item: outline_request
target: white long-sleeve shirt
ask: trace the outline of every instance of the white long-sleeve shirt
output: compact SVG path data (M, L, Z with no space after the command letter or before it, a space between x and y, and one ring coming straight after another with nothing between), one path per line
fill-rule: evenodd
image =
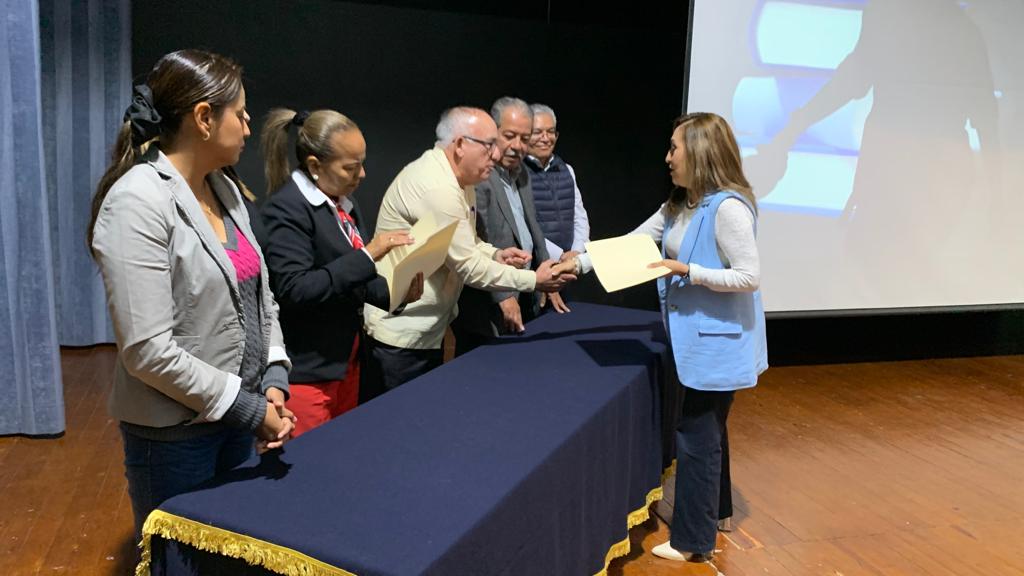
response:
M754 216L744 203L734 198L728 198L721 203L716 215L716 241L719 255L726 267L722 269L711 269L695 264L690 264L689 276L692 283L720 292L751 292L758 289L760 282L760 266L754 233ZM670 258L677 259L680 245L696 210L684 207L675 217L675 222L666 239L665 253ZM667 205L663 204L656 212L629 234L647 234L660 244L668 211ZM579 259L584 272L592 271L592 264L588 254L580 254Z
M588 216L582 200L582 196L574 170L567 162L566 166L573 180L574 186L574 217L573 228L574 232L571 250L581 253L585 251L585 243L589 241L590 229Z

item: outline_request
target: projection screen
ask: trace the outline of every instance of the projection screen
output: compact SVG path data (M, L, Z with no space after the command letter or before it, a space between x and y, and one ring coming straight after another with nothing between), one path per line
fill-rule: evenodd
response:
M733 125L760 208L758 236L766 310L774 312L865 310L1024 303L1024 36L1017 30L1024 19L1022 0L859 0L693 0L686 110L720 113Z

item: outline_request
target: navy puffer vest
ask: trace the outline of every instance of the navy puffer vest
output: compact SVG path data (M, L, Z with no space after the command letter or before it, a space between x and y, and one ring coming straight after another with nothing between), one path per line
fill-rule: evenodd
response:
M551 160L549 168L545 171L533 158L526 158L524 162L531 173L531 183L537 215L537 219L545 238L567 251L572 248L574 232L575 182L566 164L559 156L555 155Z

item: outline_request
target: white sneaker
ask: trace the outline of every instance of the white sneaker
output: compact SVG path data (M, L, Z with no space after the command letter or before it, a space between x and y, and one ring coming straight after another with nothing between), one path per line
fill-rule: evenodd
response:
M682 552L675 549L671 546L670 542L666 542L656 546L652 550L653 554L661 558L676 561L699 562L705 562L711 560L712 554L706 554L686 552Z
M732 532L732 526L731 517L727 517L719 520L717 526L718 531L723 532Z

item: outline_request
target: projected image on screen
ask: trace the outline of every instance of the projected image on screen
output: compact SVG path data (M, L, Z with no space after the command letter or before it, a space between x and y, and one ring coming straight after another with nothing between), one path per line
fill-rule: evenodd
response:
M774 0L722 2L695 0L688 109L715 111L730 119L740 144L745 170L760 200L763 284L768 310L832 310L992 304L1024 302L1024 264L1021 260L1021 156L1019 94L1024 75L1022 60L1006 53L1024 53L1013 22L1024 22L1024 2L993 0L970 2L947 0ZM958 267L983 273L983 279Z
M750 42L755 51L755 60L767 75L747 76L740 80L733 96L732 113L744 157L756 154L756 147L769 143L772 137L783 129L789 116L808 102L833 76L836 69L857 45L861 29L861 6L837 7L791 2L768 1L762 4L752 18ZM863 97L853 99L804 131L789 148L785 175L761 201L761 208L812 212L837 217L844 208L852 190L865 119L871 110L873 100L870 92ZM835 184L825 193L815 192L813 182L826 180Z

